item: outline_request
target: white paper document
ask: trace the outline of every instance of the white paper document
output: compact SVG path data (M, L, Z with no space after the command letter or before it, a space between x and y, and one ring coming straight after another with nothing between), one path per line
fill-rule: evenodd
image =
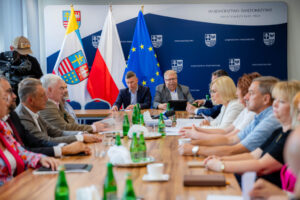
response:
M177 128L181 128L187 126L192 126L193 124L197 126L201 125L199 124L204 120L202 119L186 119L178 118L176 121L176 126Z
M243 200L243 197L241 196L223 195L208 195L207 198L207 200Z
M174 127L166 127L165 129L167 137L168 136L176 136L180 135L179 132L180 128Z
M242 189L243 199L246 200L251 200L250 195L249 197L249 193L252 189L256 179L256 172L247 172L243 174L242 177L241 182L242 180Z

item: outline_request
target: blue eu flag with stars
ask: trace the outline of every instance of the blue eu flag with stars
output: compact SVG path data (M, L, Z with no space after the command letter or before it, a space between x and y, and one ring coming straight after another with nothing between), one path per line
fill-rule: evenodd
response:
M138 17L133 39L128 59L126 68L123 77L123 82L126 86L125 76L128 71L132 71L136 73L139 81L139 85L147 86L150 88L152 99L154 99L156 86L163 83L163 78L161 72L160 66L157 60L157 56L154 51L150 38L146 24L144 18L143 14L140 10Z

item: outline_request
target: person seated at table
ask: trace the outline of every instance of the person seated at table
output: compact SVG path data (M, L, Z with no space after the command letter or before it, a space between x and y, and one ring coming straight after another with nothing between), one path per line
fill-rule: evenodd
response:
M32 78L26 78L19 83L19 87L18 92L21 102L15 110L19 117L22 123L26 130L36 136L37 138L42 139L49 141L61 143L71 143L76 141L87 142L101 142L101 136L99 135L83 133L83 135L81 131L64 131L60 129L56 128L44 120L39 116L38 112L44 109L47 101L47 97L44 89L41 84L40 80Z
M212 156L208 157L205 161L207 168L214 171L220 171L240 174L249 171L254 171L259 173L259 177L261 177L273 183L278 186L281 186L280 175L280 170L284 164L283 155L283 150L285 142L287 138L291 131L292 125L292 120L291 107L293 98L296 93L300 91L300 81L283 81L278 83L273 87L272 95L274 99L273 106L273 112L275 116L279 121L281 125L281 127L273 132L272 134L263 145L251 152L230 156L218 157Z
M63 104L65 96L66 84L60 76L53 74L46 74L41 77L41 81L42 85L46 92L46 95L48 99L45 108L39 111L39 114L42 119L46 121L53 126L59 129L69 131L86 131L92 133L100 132L105 130L105 124L100 121L94 122L92 125L78 124L74 119L64 108Z
M230 77L226 76L223 76L216 79L211 83L210 90L212 100L215 104L222 105L221 111L217 117L218 118L216 118L210 122L208 121L204 122L203 123L204 119L201 124L205 125L209 125L216 128L220 128L222 129L226 128L231 125L243 109L243 105L238 101L236 94L236 87L233 81Z
M191 104L189 102L187 105L186 111L192 114L201 115L203 114L204 115L209 117L216 118L219 114L221 110L222 105L213 105L212 101L204 99L194 100L193 104L197 104L198 107L202 106L206 108L197 108ZM228 76L228 73L224 70L220 69L215 71L211 74L211 82L212 82L217 78L221 77L222 76Z
M284 157L287 164L291 172L288 177L281 176L282 188L281 188L266 180L262 178L258 179L255 183L252 189L249 193L249 196L253 198L266 199L271 199L271 197L275 198L282 200L288 200L289 198L294 199L300 199L300 159L299 155L300 149L300 127L298 126L290 135L287 140L284 149ZM293 190L288 190L290 188ZM299 95L300 98L300 92ZM299 117L300 119L300 114Z
M62 106L63 104L63 107L68 113L75 121L76 122L78 123L79 121L72 106L70 105L69 100L69 95L67 85L64 81L63 88L64 86L64 89L63 98L61 102L60 103Z
M187 133L192 129L198 132L198 134L204 134L201 138L212 139L215 137L218 137L218 134L222 134L235 135L240 131L244 129L253 119L255 114L254 112L248 110L244 97L248 93L248 89L253 79L262 76L258 73L256 72L248 74L245 74L241 77L238 80L236 94L237 96L239 101L243 106L244 107L242 111L237 117L232 124L222 129L223 128L212 128L206 129L208 128L194 127L186 127L182 128L180 132L183 136L184 135L186 131ZM211 134L206 134L206 133L210 133Z
M191 144L184 144L179 146L179 152L183 155L205 155L203 156L215 155L222 156L227 155L231 155L253 151L262 145L272 133L274 131L280 127L280 124L274 116L272 109L273 97L272 99L271 91L272 87L278 82L277 78L269 76L263 76L253 79L253 80L249 88L249 92L246 94L245 99L248 110L256 113L255 117L249 125L248 125L236 135L227 135L219 134L217 138L209 139L201 138L202 134L199 135L198 132L194 131L185 134L185 137L189 137L192 139ZM204 146L197 146L202 145Z
M164 78L165 84L161 84L156 87L156 91L153 104L153 108L158 109L165 109L167 108L167 104L169 100L186 100L190 103L194 103L194 99L192 96L188 87L184 85L178 84L177 74L176 71L172 70L167 70L164 74Z
M12 136L9 129L1 119L0 122L0 187L6 182L10 180L15 176L21 173L29 167L34 168L38 168L36 167L42 166L56 170L58 165L58 161L53 158L47 157L41 154L38 154L25 150ZM6 115L8 107L7 102L8 101L7 97L4 93L4 90L0 86L0 118L2 118Z
M58 157L65 155L77 154L81 152L88 154L90 154L90 149L84 143L80 142L75 142L69 145L65 145L59 144L55 142L48 141L36 138L36 137L27 131L26 131L14 109L16 108L16 96L13 91L11 86L7 79L3 76L0 76L0 85L3 89L5 94L8 98L8 112L6 116L2 118L2 119L5 124L11 131L11 133L15 140L28 150L33 152L40 153L53 157L53 156Z
M128 88L122 89L121 89L117 98L111 110L116 111L118 111L122 105L125 110L132 110L134 106L138 103L140 104L141 109L149 109L151 106L151 101L152 99L149 87L138 85L138 79L135 73L131 71L128 71L125 77L125 81Z

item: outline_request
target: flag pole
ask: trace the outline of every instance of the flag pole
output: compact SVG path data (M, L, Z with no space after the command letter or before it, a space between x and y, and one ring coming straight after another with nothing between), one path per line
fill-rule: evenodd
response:
M142 13L144 13L144 5L142 5L141 8Z
M111 13L112 11L112 5L110 3L110 7L109 5L110 8Z

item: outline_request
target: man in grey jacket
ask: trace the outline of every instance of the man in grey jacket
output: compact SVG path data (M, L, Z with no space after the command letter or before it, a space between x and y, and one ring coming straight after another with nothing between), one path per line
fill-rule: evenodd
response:
M155 95L153 104L153 108L160 109L165 109L167 108L167 104L169 100L186 100L190 103L194 103L194 99L191 94L189 90L189 87L182 85L178 84L177 75L176 71L172 70L167 70L164 74L164 76L165 84L161 84L156 87L156 93Z
M63 131L54 127L50 124L45 121L39 116L38 111L43 110L45 107L47 101L47 97L44 89L41 84L40 80L32 78L27 78L20 82L18 92L21 102L18 106L15 111L16 111L25 129L34 135L38 138L50 141L61 143L71 143L75 141L90 142L100 142L101 140L100 136L96 135L88 134L76 131Z

